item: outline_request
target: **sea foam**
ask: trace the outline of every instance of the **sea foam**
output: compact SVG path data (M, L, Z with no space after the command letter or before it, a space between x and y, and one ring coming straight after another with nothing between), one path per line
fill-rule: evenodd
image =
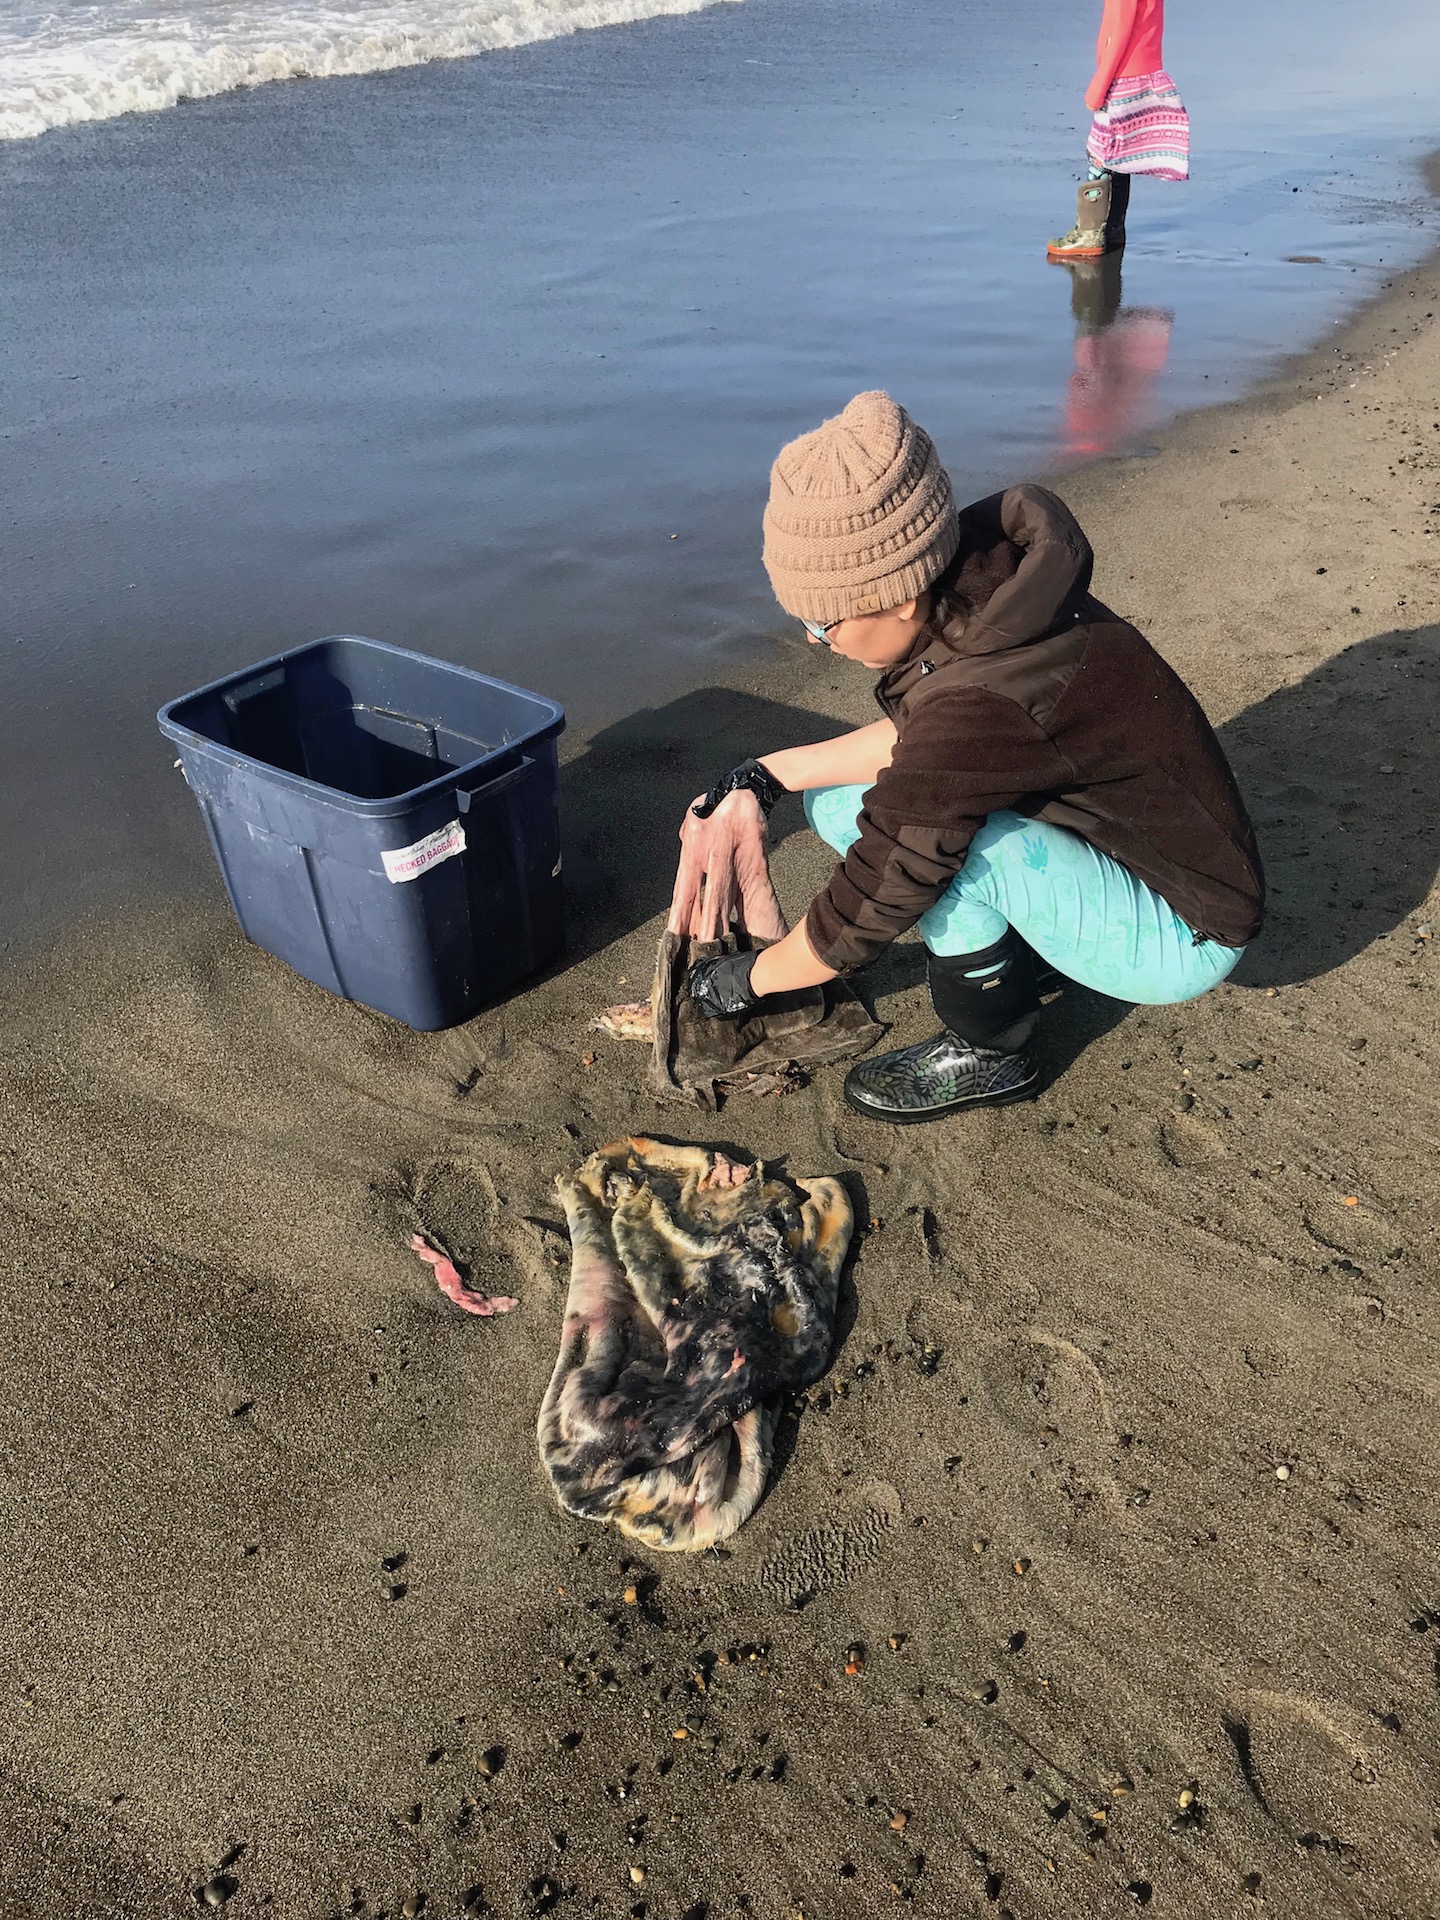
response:
M274 80L356 74L467 56L594 28L700 11L718 0L351 0L346 6L296 0L110 0L58 8L27 0L0 0L0 139L27 139L56 126L160 108Z

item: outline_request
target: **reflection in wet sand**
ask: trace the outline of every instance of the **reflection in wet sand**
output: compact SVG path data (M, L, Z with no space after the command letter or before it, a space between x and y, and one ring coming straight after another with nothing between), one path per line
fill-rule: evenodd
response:
M1065 271L1071 276L1071 304L1076 327L1073 370L1068 384L1063 433L1063 449L1076 457L1108 454L1129 446L1155 417L1154 388L1167 363L1174 313L1159 307L1123 307L1122 256L1118 251L1095 260L1064 262Z

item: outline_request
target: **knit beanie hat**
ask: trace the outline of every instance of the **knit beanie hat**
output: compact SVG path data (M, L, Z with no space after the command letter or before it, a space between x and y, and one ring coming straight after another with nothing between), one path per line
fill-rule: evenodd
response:
M822 623L890 609L920 595L938 577L958 549L959 531L950 482L928 435L883 391L861 393L837 416L785 446L772 467L770 497L764 516L764 562L777 598L788 614Z

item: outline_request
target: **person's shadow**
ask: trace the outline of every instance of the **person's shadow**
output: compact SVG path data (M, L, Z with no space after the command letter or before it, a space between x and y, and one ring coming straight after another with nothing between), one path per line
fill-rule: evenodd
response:
M585 957L635 929L669 906L679 854L678 833L686 805L738 761L785 746L815 743L846 731L845 721L729 688L705 688L686 693L659 709L646 709L595 734L583 754L561 771L562 845L566 888L568 960ZM797 804L785 801L771 819L771 852L795 831L808 831ZM786 902L793 919L801 902Z
M1240 986L1285 985L1333 969L1400 927L1425 899L1440 868L1440 734L1433 717L1440 704L1440 626L1383 633L1357 643L1221 726L1218 731L1256 824L1271 894L1265 927L1233 977ZM729 766L757 751L826 739L844 728L834 718L737 691L705 688L609 727L561 772L571 959L594 952L664 911L670 897L678 854L677 831L684 805ZM1128 1004L1070 985L1045 1014L1044 1047L1048 1074L1058 1078L1079 1053L1126 1016ZM855 981L864 998L924 986L924 950L916 941L895 944ZM773 817L772 845L805 827L797 809L786 804ZM793 919L802 903L785 901Z
M1238 984L1258 987L1286 985L1334 969L1402 926L1426 898L1440 869L1440 729L1440 626L1393 630L1354 643L1291 686L1277 690L1218 730L1255 821L1270 890L1266 926L1234 975Z

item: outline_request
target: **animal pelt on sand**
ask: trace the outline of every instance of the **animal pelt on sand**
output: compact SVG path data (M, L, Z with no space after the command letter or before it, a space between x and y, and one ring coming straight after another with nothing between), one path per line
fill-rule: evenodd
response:
M661 938L652 993L653 1050L648 1082L658 1095L716 1110L720 1093L748 1085L761 1090L791 1067L813 1067L852 1058L871 1049L884 1031L842 980L768 998L747 1016L709 1018L698 1012L686 988L687 972L696 961L753 944L743 933L706 941L668 931Z
M737 1531L758 1504L768 1475L775 1418L783 1395L818 1378L829 1362L839 1278L854 1221L845 1189L831 1177L786 1182L710 1149L628 1137L601 1148L575 1174L557 1179L570 1228L572 1264L561 1351L539 1413L538 1438L542 1462L563 1507L578 1517L606 1521L649 1548L701 1550Z
M618 1038L649 1041L653 1048L649 1084L659 1096L716 1111L722 1093L780 1091L804 1077L796 1070L845 1060L869 1050L884 1032L841 979L799 992L770 997L746 1017L706 1018L698 1013L685 987L688 971L698 959L774 943L789 930L769 875L766 820L751 794L735 793L703 821L688 808L681 827L681 854L666 930L660 940L649 1009L638 1003L608 1008L596 1025Z

